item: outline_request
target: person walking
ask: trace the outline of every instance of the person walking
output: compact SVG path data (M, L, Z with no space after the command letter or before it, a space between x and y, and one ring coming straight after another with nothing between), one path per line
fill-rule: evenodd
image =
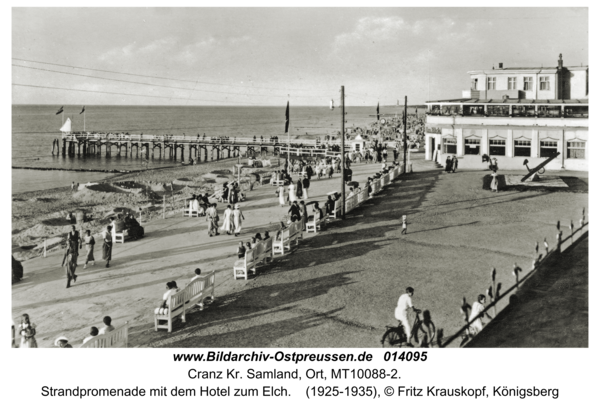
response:
M302 181L302 185L303 197L301 197L305 200L308 200L308 190L310 186L310 181L308 177L306 175Z
M68 233L67 240L72 241L73 243L73 249L77 251L82 248L82 243L79 231L76 230L76 226L72 224L72 230Z
M106 267L107 269L112 258L112 249L113 243L112 230L112 226L108 225L106 229L102 234L103 238L103 260L106 260Z
M402 229L401 234L407 234L407 215L403 215L402 218Z
M216 203L212 203L207 211L206 219L209 223L208 230L209 237L212 237L214 232L215 235L219 235L218 230L218 215L216 207Z
M452 172L455 173L457 169L458 165L458 160L456 156L453 156L452 159Z
M78 251L75 249L73 249L74 245L73 241L67 240L67 248L62 262L61 267L65 267L67 278L67 284L66 288L70 288L71 280L76 281L77 275L75 274L77 266Z
M280 206L283 207L286 203L285 191L285 187L282 185L280 185L277 190Z
M241 232L242 226L242 222L244 219L244 217L240 209L240 208L239 204L236 204L233 211L233 220L235 229L234 231L236 238Z
M83 239L85 244L86 250L86 260L83 267L85 270L87 267L88 262L91 262L93 266L94 264L95 266L95 261L93 253L94 249L95 241L94 237L91 235L91 231L90 230L86 230L86 234Z
M306 224L308 221L308 215L307 211L308 211L304 201L303 199L300 203L299 208L300 206L300 214L303 224L303 230L306 230Z
M290 184L288 188L289 194L289 200L291 204L297 200L297 197L295 189L295 184L292 182L290 182Z
M231 205L227 205L227 207L224 212L224 220L223 224L220 229L230 235L232 234L233 227L232 226L232 218L231 220L232 212Z
M300 175L297 181L296 186L296 195L297 199L302 199L303 187L302 179L302 175Z
M30 319L28 314L23 314L21 318L21 322L18 328L21 336L21 341L20 348L37 348L37 342L35 338L36 332L36 328L35 324L31 323Z

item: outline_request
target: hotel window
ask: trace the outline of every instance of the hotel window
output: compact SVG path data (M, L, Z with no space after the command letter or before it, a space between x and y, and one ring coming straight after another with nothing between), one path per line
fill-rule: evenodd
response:
M550 89L550 78L546 76L544 77L540 77L540 90L545 90L549 91Z
M540 141L540 157L551 157L553 154L557 152L558 146L558 142L556 141Z
M585 159L585 142L567 142L567 158L572 159Z
M531 141L529 140L514 140L514 156L517 157L530 157L531 155Z
M487 80L487 90L495 90L496 88L496 78L494 77L488 77Z
M493 140L489 140L490 150L490 155L503 156L505 156L505 140L501 139L497 139Z
M465 139L465 155L479 155L480 153L480 139Z
M517 78L515 77L509 77L508 80L508 89L510 90L514 90L518 88L516 88L516 84Z
M531 77L524 77L524 90L527 91L533 90L533 78Z
M443 153L450 154L456 154L457 150L457 143L456 138L452 137L444 137L443 140L444 149L443 147Z

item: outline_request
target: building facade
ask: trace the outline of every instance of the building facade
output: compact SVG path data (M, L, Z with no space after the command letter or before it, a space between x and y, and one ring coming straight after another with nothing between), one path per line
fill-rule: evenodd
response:
M525 169L523 162L527 158L530 168L542 162L554 152L561 153L545 167L551 169L588 170L588 99L588 67L563 67L561 54L556 68L504 68L501 63L498 69L469 72L471 79L471 89L463 92L463 98L427 102L427 116L425 137L426 145L426 159L444 163L448 155L458 156L460 168L484 169L489 165L481 160L484 154L497 158L500 169Z

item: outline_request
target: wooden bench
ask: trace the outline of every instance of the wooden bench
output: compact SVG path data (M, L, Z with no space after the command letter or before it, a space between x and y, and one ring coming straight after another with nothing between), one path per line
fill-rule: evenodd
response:
M128 237L128 230L126 229L119 233L114 232L116 233L113 234L113 243L120 243L124 244L126 237Z
M289 252L292 248L292 243L294 243L297 247L301 238L302 240L302 233L303 225L302 221L298 221L290 224L289 227L281 231L279 238L276 237L273 242L273 255L279 254L284 255L286 248Z
M185 322L185 309L186 293L184 289L171 295L166 308L158 308L154 310L155 332L159 329L166 329L170 332L172 332L172 324L174 319L180 315L182 316L182 321ZM159 324L159 321L167 321L167 324Z
M271 178L270 183L271 185L276 186L285 186L285 181L286 180L282 179Z
M353 196L346 199L346 210L345 208L346 213L348 213L358 206L358 195L353 195Z
M332 213L327 215L330 218L335 219L339 216L341 216L341 205L340 203L341 199L337 199L339 200L336 200L334 205L334 209Z
M268 264L273 257L272 252L273 239L271 236L269 239L261 241L256 245L258 246L260 245L261 247L256 254L255 260L257 264L261 263Z
M245 252L244 258L239 259L235 262L233 267L234 279L242 277L247 280L249 272L251 271L256 274L256 265L257 263L256 256L258 245L253 248Z
M208 298L212 301L214 301L215 275L215 270L207 274L199 276L185 286L184 291L186 293L185 298L185 308L190 309L197 304L202 311L204 308L204 300Z
M80 348L127 348L128 344L128 321L124 325L110 332L101 335L97 335L87 342L81 345Z
M314 216L312 220L309 220L306 224L306 229L307 233L312 232L317 233L318 230L321 230L322 226L322 225L326 224L327 220L327 217L317 217L317 215Z

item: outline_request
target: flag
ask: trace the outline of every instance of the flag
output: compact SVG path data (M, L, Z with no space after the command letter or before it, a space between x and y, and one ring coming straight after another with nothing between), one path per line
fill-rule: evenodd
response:
M288 133L289 125L289 100L287 103L285 117L286 117L285 126L285 133Z
M377 114L377 120L378 122L380 118L379 109L379 103L378 103L376 112Z
M64 106L60 108L56 114L57 115L63 113L63 108Z
M83 106L82 111L81 110L80 114L84 113L85 109L85 106Z

